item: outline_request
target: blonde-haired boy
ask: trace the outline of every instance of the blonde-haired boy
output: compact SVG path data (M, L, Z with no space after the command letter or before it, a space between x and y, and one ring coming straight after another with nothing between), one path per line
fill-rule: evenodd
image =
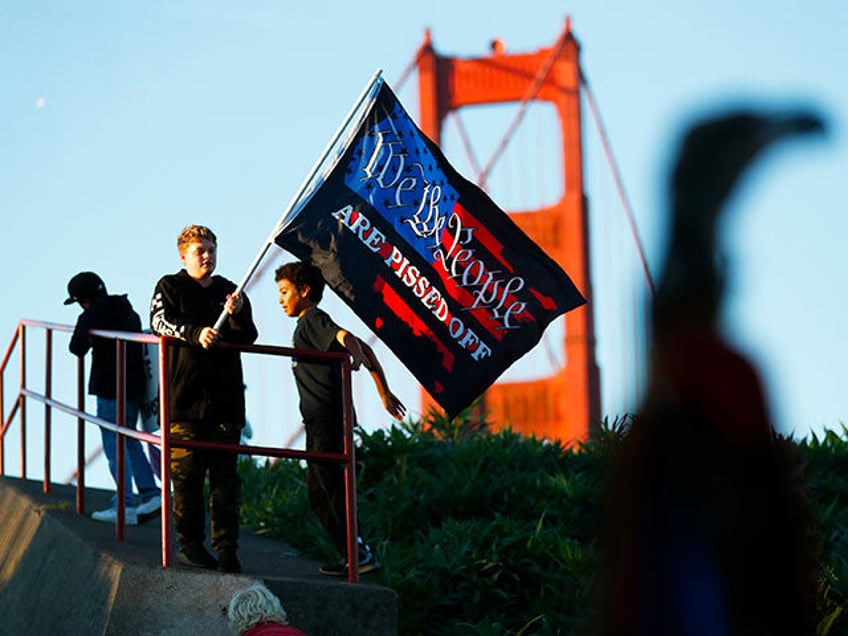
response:
M217 262L217 237L208 227L190 224L178 236L179 255L184 267L177 273L164 276L157 283L151 305L150 323L154 333L181 339L189 346L171 346L168 357L169 427L171 439L237 443L245 423L244 380L239 352L215 346L220 341L249 345L259 337L247 296L235 293L237 285L222 276L213 275ZM239 527L240 479L237 474L237 454L182 448L171 448L170 464L174 496L174 516L179 550L177 562L194 567L215 568L227 572L239 572L241 568L237 555ZM204 480L208 472L210 481L211 545L218 555L217 560L205 548L205 503L203 499ZM213 327L223 308L229 316L220 331Z

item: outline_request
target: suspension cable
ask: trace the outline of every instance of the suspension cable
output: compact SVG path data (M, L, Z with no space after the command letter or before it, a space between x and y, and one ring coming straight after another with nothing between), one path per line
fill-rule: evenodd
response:
M85 458L84 464L84 468L88 468L103 452L103 448L101 444L100 446ZM63 482L67 485L72 484L78 479L79 475L78 471L75 468L71 475Z
M594 96L590 88L584 72L581 66L579 74L581 85L584 89L591 112L600 136L602 145L613 174L618 194L625 211L632 235L652 298L655 296L655 289L653 280L651 275L630 202L625 190L619 169L613 155L606 131L603 125Z
M529 104L537 95L551 70L556 59L563 47L569 34L569 30L567 28L563 33L534 78L528 90L522 98L518 112L493 153L491 158L485 168L478 176L478 185L485 188L485 182L495 163L505 149L515 131L522 120Z
M425 38L425 42L417 49L415 54L410 62L404 69L398 79L394 84L396 92L399 92L411 73L417 66L426 46L430 44L430 35L428 30Z
M472 148L469 137L461 119L457 113L458 112L451 110L449 116L456 127L472 171L479 174L480 168ZM484 183L481 188L486 190Z

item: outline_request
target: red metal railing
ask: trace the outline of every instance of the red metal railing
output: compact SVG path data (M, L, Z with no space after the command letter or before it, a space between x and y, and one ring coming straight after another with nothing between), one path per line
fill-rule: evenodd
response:
M117 359L117 423L109 422L85 411L85 370L83 357L77 360L77 407L53 399L53 331L72 332L72 326L32 320L22 320L18 326L0 366L0 475L5 475L5 438L15 415L20 415L21 461L21 477L27 479L26 457L27 397L45 405L44 464L43 492L50 493L51 465L52 410L56 409L77 418L77 465L76 514L85 514L85 422L92 423L115 432L117 436L117 507L116 540L124 540L124 489L125 438L129 437L159 446L161 450L161 496L162 504L161 527L162 565L169 568L172 564L172 532L170 474L169 455L172 447L225 451L271 457L344 464L348 537L348 580L353 583L358 581L357 519L350 360L346 354L313 351L266 345L217 345L245 353L288 357L295 356L301 359L340 363L342 372L344 441L343 453L329 453L262 446L171 439L168 424L168 383L167 360L169 349L174 346L190 346L178 339L131 332L92 330L91 335L115 340ZM155 435L125 426L125 358L127 342L157 344L160 385L159 418L161 435ZM43 395L27 387L26 327L45 329L45 386ZM8 416L4 407L5 371L16 347L19 347L20 381L18 392Z

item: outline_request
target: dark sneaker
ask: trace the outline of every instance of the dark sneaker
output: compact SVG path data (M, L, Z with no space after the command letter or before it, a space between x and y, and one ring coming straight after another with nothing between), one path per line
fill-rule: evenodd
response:
M319 569L319 573L330 576L347 576L347 562L343 559L337 563L332 563L322 564Z
M218 567L218 562L203 546L183 546L176 556L175 561L182 565L195 568L214 569Z
M380 565L377 558L366 544L360 543L358 551L358 570L359 574L365 574L380 569ZM336 563L324 564L319 567L319 573L330 576L348 576L348 563L343 559Z
M359 573L363 574L381 569L380 568L379 561L368 545L363 543L359 545L358 554L358 559Z
M241 565L235 551L225 551L221 553L220 552L217 564L218 571L229 573L241 573Z
M144 523L154 518L158 517L161 513L161 498L159 495L155 495L139 504L136 508L138 523Z

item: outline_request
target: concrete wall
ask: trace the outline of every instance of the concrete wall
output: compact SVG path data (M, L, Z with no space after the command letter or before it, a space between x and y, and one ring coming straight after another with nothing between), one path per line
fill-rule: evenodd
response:
M123 542L117 554L102 544L103 524L75 514L73 497L67 493L46 495L39 493L37 483L0 477L0 635L166 635L201 634L205 636L227 635L226 608L233 591L260 579L281 598L292 623L311 636L364 635L394 636L397 632L397 596L391 589L371 584L351 585L345 582L317 577L305 578L233 575L171 567L165 570L155 562L156 546L146 545L140 532ZM131 553L136 547L144 553L138 558L120 558Z

